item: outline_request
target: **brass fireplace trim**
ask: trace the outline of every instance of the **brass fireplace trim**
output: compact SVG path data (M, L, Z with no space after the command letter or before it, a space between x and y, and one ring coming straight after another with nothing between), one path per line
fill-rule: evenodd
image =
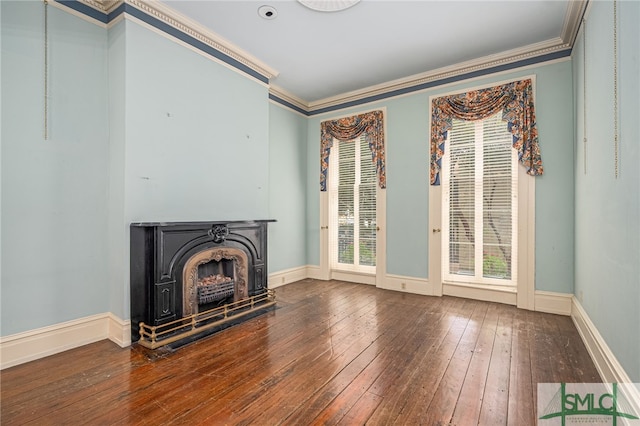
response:
M235 283L234 292L234 302L244 299L248 296L247 282L248 282L248 258L246 253L242 250L235 248L223 247L204 250L193 255L186 263L183 270L183 281L184 285L183 296L183 315L184 317L198 313L197 293L198 266L212 261L229 260L233 260L234 266L234 279Z
M140 338L138 343L147 348L154 349L221 325L276 304L275 290L268 289L265 293L247 298L212 309L188 316L157 326L150 326L143 322L139 322L139 330Z

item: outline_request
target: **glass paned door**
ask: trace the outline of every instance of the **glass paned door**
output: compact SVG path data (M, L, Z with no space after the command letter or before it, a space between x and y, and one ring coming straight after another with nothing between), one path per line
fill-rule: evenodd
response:
M444 279L449 281L484 284L516 285L513 265L517 263L517 153L512 147L512 135L508 132L506 123L501 121L502 112L479 121L453 120L453 126L450 131L443 160L443 248Z
M376 210L376 171L371 152L364 136L354 141L341 141L335 140L331 151L330 164L331 164L329 180L330 265L332 269L374 273L376 264L376 235L377 231Z

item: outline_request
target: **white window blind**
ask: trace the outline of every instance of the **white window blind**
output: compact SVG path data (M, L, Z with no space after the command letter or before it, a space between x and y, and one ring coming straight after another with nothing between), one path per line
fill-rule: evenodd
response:
M354 141L334 141L330 156L329 191L330 260L332 269L354 271L371 273L375 272L376 252L376 171L371 152L366 140L363 136Z
M502 111L495 115L480 121L454 120L445 147L445 156L443 160L443 187L445 200L443 204L444 232L444 262L445 280L470 283L516 285L517 247L517 155L512 146L512 136L507 130L507 124L501 120Z

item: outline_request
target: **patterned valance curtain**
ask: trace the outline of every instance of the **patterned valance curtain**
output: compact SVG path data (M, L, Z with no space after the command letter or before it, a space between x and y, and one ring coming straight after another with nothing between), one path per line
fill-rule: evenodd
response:
M507 122L508 129L513 135L513 148L517 150L520 163L525 166L529 175L535 176L543 174L543 169L538 141L538 136L532 92L532 79L520 80L496 87L436 98L432 103L430 181L432 185L439 185L441 161L444 153L444 144L449 130L452 126L453 118L470 121L481 120L503 110L502 120Z
M372 160L376 166L378 180L380 188L386 188L386 174L384 140L383 111L374 111L367 113L335 120L325 121L321 123L321 168L320 183L321 191L326 191L326 182L329 163L329 157L334 138L343 141L348 141L356 139L364 133L372 154Z

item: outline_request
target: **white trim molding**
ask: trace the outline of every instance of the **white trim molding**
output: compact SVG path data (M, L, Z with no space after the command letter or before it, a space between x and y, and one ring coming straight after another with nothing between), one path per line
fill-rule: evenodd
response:
M624 369L601 335L576 297L574 295L571 299L571 317L602 380L606 383L633 383ZM640 388L631 385L629 388L632 394L629 402L633 404L636 412L640 412Z
M301 99L281 88L275 85L270 84L269 93L279 98L304 111L308 111L308 105L305 101Z
M109 339L122 347L130 345L130 321L122 320L110 313L105 313L77 319L0 338L0 369L4 369L105 339Z
M381 280L374 275L351 272L347 272L331 271L331 279L369 285L374 285L378 288L414 294L422 295L435 296L434 291L427 278L420 278L390 274L385 274ZM321 277L320 266L308 265L301 267L293 268L276 272L269 275L269 288L274 289L281 286L306 279L313 279L326 281L330 279Z
M517 307L522 309L535 310L535 199L535 177L527 175L524 167L518 167L518 182L518 256ZM535 76L531 78L534 83L535 90Z
M415 294L431 296L434 296L434 290L430 284L429 280L425 278L420 278L412 277L390 274L386 274L381 282L377 283L378 288Z
M574 295L571 299L572 304L571 309L571 316L576 327L600 375L604 382L617 383L633 383L601 335L576 297Z
M105 14L109 13L119 6L119 5L123 3L123 0L78 0L88 6Z
M131 345L131 320L123 320L111 313L107 313L108 325L108 339L119 345L121 347L126 347Z
M562 36L526 46L463 62L354 91L311 102L300 99L277 87L270 87L270 93L310 114L314 112L352 102L357 102L370 98L430 83L479 71L491 69L522 61L548 58L554 54L571 49L580 27L580 21L588 4L587 0L576 0L570 2L564 18ZM276 70L194 20L183 15L161 2L153 0L77 0L82 4L107 15L111 13L123 4L133 7L166 24L221 52L270 80L280 74ZM53 5L58 2L53 0Z
M194 20L183 15L159 1L151 0L77 0L81 3L107 15L123 4L133 7L191 37L224 54L263 76L268 80L275 77L280 73L249 53L243 50ZM59 2L52 0L53 5ZM71 10L63 3L59 3Z
M330 271L332 280L343 281L355 283L371 285L376 286L376 274L371 274L349 271L334 271Z
M328 280L328 278L323 276L322 268L320 266L312 265L307 265L306 268L307 274L307 278L309 278L319 280Z
M273 289L287 284L305 279L309 276L308 266L303 266L282 270L268 275L268 288Z
M195 21L177 12L171 8L158 1L140 0L125 0L125 3L138 9L168 25L169 25L226 55L239 62L269 79L276 77L280 73L251 55Z
M571 45L559 38L555 38L546 41L464 62L388 82L309 103L307 107L310 113L350 102L356 102L363 99L384 95L391 92L401 91L422 85L497 67L570 49Z
M586 9L589 2L585 0L580 0L578 1L570 1L568 7L563 25L562 40L572 46L573 46L579 30L582 16L586 13Z
M534 310L540 312L555 314L559 315L570 316L572 312L572 294L535 290L535 295Z
M442 200L442 185L429 185L428 190L429 203L428 230L428 245L429 249L428 258L428 274L432 287L433 295L438 296L443 296L442 273L442 252L441 248L442 240L441 232L442 222L442 210L441 206ZM431 125L432 103L430 98L429 103L429 120L428 125L430 130Z
M445 295L483 301L494 302L512 305L517 305L517 291L515 287L511 287L492 285L470 284L442 282L442 292Z

